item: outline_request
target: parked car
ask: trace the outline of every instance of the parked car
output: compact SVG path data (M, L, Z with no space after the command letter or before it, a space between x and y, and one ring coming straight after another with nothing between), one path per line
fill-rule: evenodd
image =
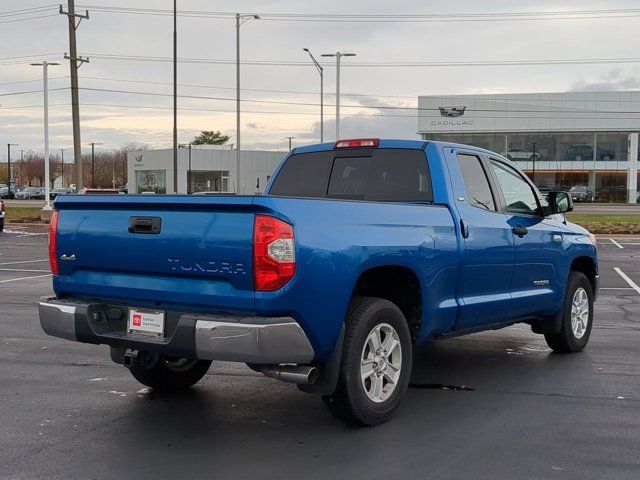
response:
M0 200L0 231L1 233L4 229L5 220L6 212L6 206L4 201Z
M80 194L85 195L117 195L122 193L118 190L114 189L90 188L86 188L82 190L81 189Z
M576 185L570 188L569 192L574 202L593 202L594 198L593 193L589 188L588 185Z
M44 188L40 187L27 187L22 190L17 192L15 195L15 199L28 200L45 200L45 192Z
M123 364L140 383L159 390L182 390L201 380L213 360L242 362L270 377L297 384L305 392L320 394L330 412L349 421L372 426L389 419L405 395L411 374L413 346L425 342L524 322L558 353L582 351L589 339L599 278L595 239L586 229L567 221L562 214L572 209L572 199L566 192L552 192L547 203L527 176L509 160L480 148L436 142L358 139L296 148L283 159L261 196L62 196L55 202L49 247L54 296L39 299L40 323L47 334L74 341L110 345L112 361Z
M50 190L50 198L54 200L57 196L62 195L72 194L73 192L74 191L69 188L57 188Z
M565 154L565 161L584 161L593 160L594 155L593 152L593 146L589 144L579 144L575 145L571 145ZM596 159L606 161L615 160L615 152L612 150L600 147L596 147Z
M518 148L514 148L510 148L502 154L510 160L539 160L540 156L538 153L534 153L523 148Z
M0 186L0 199L9 199L10 197L9 190L7 186ZM11 194L11 198L13 198L15 196L15 192L12 190Z

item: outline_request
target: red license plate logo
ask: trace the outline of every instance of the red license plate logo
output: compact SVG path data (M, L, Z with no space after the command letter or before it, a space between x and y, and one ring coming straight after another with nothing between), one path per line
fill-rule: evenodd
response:
M133 315L133 326L140 327L142 323L142 315L137 313L136 313L134 314Z

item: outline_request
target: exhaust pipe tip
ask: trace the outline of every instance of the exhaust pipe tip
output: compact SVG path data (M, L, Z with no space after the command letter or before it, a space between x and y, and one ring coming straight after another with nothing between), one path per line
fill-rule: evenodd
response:
M297 366L266 366L260 371L266 376L286 382L298 384L311 385L316 382L319 374L318 369L312 366Z

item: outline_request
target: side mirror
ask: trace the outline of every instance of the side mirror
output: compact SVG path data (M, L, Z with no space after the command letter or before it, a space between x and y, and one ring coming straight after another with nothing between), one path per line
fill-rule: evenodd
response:
M568 192L550 192L548 199L549 205L553 214L569 212L573 210L573 201L571 197Z

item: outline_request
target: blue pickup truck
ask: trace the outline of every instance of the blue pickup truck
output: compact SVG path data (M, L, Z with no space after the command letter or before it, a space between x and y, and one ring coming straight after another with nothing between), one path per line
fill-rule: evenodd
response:
M359 139L296 148L284 158L261 196L64 196L57 198L51 226L49 252L55 295L39 301L40 323L47 334L74 341L109 345L113 361L125 365L139 382L156 389L175 390L189 388L203 377L213 360L243 362L268 376L297 384L302 391L320 394L326 406L336 417L369 426L388 420L406 393L412 368L412 347L424 342L527 322L557 352L578 352L589 340L599 279L595 240L586 230L567 221L562 213L572 210L572 198L565 192L550 192L548 201L512 162L493 152L469 146L437 142Z

